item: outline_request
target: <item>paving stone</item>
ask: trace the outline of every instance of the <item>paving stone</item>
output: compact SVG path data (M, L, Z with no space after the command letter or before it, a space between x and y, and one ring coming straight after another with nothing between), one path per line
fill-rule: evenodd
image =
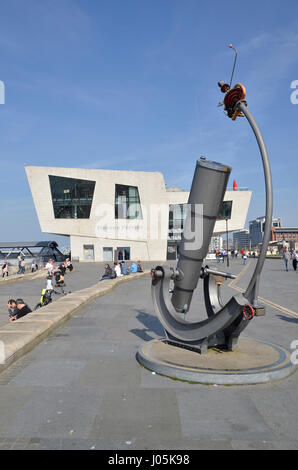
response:
M50 360L36 361L25 368L11 381L10 385L25 386L56 387L70 385L77 379L82 369L86 366L86 361L82 360L81 361L61 358L61 360Z
M102 391L93 389L66 389L62 390L56 389L47 389L40 393L40 390L33 392L30 398L22 408L18 410L14 417L5 427L0 430L1 436L13 437L17 435L19 440L21 438L25 439L28 436L37 436L40 438L86 438L90 432L94 418L94 408L98 408L102 399ZM75 408L76 412L72 412Z
M274 437L269 427L260 415L258 410L253 402L248 395L220 388L220 390L215 390L209 387L209 389L197 391L192 389L188 391L178 390L177 393L183 436L187 438L211 439L226 439L230 440L237 435L238 439L249 440L270 440Z

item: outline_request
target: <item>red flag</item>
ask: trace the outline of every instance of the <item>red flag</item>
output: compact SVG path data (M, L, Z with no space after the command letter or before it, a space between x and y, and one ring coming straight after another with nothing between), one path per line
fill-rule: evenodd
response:
M238 186L235 180L234 180L233 185L233 189L235 192L238 188Z

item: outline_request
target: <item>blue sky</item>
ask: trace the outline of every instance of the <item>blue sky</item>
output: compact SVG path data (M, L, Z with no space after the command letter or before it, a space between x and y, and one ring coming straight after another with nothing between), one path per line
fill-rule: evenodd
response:
M292 1L275 2L263 0L246 3L232 0L225 5L220 1L177 0L12 0L8 2L0 0L0 79L6 84L5 104L0 106L1 186L1 226L0 237L1 241L60 238L41 233L23 165L34 165L151 171L163 172L167 185L189 190L196 159L203 155L209 159L231 165L233 169L229 186L236 180L238 186L247 187L254 192L246 221L265 214L264 187L262 166L256 142L245 119L229 120L217 106L223 97L216 83L221 79L229 81L234 57L227 44L232 43L238 50L238 62L233 82L242 82L247 87L247 102L262 131L271 161L274 189L274 215L282 218L284 226L298 226L297 144L298 130L298 106L291 103L291 82L298 79L298 4Z

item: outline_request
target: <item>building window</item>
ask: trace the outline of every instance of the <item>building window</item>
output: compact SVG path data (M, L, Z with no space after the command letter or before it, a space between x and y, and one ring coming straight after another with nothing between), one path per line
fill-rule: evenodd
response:
M116 256L118 261L129 261L130 259L130 247L118 247L117 249Z
M83 245L84 259L87 260L94 260L94 245Z
M219 215L217 216L217 220L224 220L231 219L232 205L233 201L223 201L220 211Z
M168 239L179 240L180 242L184 227L184 223L187 215L187 204L169 204L169 220L168 235Z
M91 181L57 176L49 175L50 185L55 219L56 218L69 219L85 219L90 217L90 213L93 197L95 185L95 181Z
M138 187L115 184L115 219L142 219L142 213L138 189Z

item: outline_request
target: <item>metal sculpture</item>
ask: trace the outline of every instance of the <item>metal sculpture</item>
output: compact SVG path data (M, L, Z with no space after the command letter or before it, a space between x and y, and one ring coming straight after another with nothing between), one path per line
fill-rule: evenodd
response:
M216 219L220 211L231 170L229 166L201 158L197 162L188 201L189 210L185 222L184 232L179 247L179 258L175 269L165 266L158 266L152 270L152 293L154 308L165 331L167 342L181 347L193 349L206 354L208 347L223 346L229 350L233 350L237 344L239 336L253 318L265 314L265 309L258 304L259 279L265 260L271 229L273 199L270 163L262 135L245 101L246 91L243 85L238 83L231 89L231 85L237 57L237 50L230 45L235 52L235 58L230 85L220 81L218 84L225 95L223 103L226 115L234 121L239 117L246 117L255 135L261 155L264 173L266 194L266 219L262 244L258 260L246 291L242 294L235 295L224 305L221 299L221 285L224 279L235 279L234 274L216 271L202 265L207 254ZM204 321L191 322L186 320L186 315L189 309L194 291L200 278L203 278L204 298L207 317ZM202 243L196 244L202 232ZM174 287L170 288L170 282L174 282ZM194 234L191 228L195 227Z

